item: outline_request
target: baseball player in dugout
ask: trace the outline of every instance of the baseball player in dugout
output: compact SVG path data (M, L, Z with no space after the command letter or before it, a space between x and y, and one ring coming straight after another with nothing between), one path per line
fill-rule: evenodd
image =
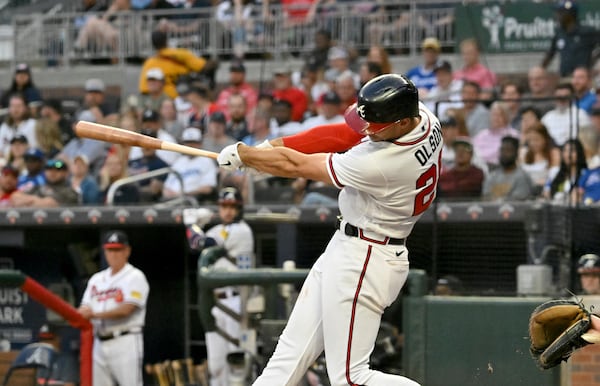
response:
M235 187L223 187L218 194L218 215L220 223L209 228L204 235L200 227L192 225L188 231L191 248L198 250L204 248L201 260L211 255L214 262L210 265L210 269L229 271L252 268L254 264L254 237L251 228L243 219L243 199L239 190ZM241 324L216 306L211 309L217 330L205 332L208 366L211 386L230 386L229 369L227 363L227 355L240 349L221 335L220 331L235 339L240 339ZM214 289L215 300L240 315L242 307L241 291L238 287L231 286Z
M580 257L578 261L577 274L578 272L581 288L581 296L584 303L588 307L593 306L595 313L600 309L600 256L591 253L589 254L585 254Z
M102 247L108 267L89 278L78 312L93 323L95 336L93 351L93 386L99 386L142 386L143 332L149 288L148 282L143 272L131 265L128 261L132 250L127 236L123 231L114 230L106 233Z
M325 250L315 263L305 281L276 349L259 378L254 382L256 386L297 385L310 364L324 351L331 385L415 386L419 384L403 376L388 374L370 368L369 358L374 346L384 309L396 299L408 276L409 262L406 240L415 224L435 198L441 163L442 135L439 121L419 99L417 87L403 75L385 74L371 80L360 89L356 103L345 111L345 123L320 126L288 137L278 138L253 147L238 143L224 148L218 156L219 165L228 171L244 167L287 178L302 177L330 184L341 189L338 200L341 215L336 224L336 230Z

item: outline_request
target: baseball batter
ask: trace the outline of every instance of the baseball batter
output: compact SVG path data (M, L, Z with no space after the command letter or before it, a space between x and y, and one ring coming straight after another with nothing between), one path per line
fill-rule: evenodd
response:
M224 247L229 256L219 259L214 265L214 269L232 270L239 269L247 269L253 267L254 240L252 231L248 224L243 220L243 201L240 192L234 187L227 187L220 190L218 198L220 224L214 226L206 232L206 245L218 245ZM226 357L229 353L240 349L214 331L205 333L210 381L210 386L229 386ZM232 337L240 338L240 323L229 316L220 309L213 307L212 312L216 325ZM238 313L241 311L241 300L237 287L224 287L215 289L216 300Z
M307 155L286 147L254 148L241 144L229 145L218 156L220 167L231 170L244 165L274 175L286 177L303 177L335 185L340 188L339 207L342 215L335 233L324 252L312 267L272 357L254 386L296 385L306 370L324 349L331 385L418 385L410 379L373 370L369 366L369 358L374 346L383 311L396 299L408 275L409 264L406 240L414 225L435 198L443 142L439 120L419 101L417 88L404 75L386 74L371 80L360 89L357 103L349 108L345 115L347 127L328 127L337 131L336 137L346 139L346 148L353 146L344 153L319 153ZM314 132L304 135L305 140L273 141L277 144L293 144L296 149L306 152L324 151L326 146L315 144ZM328 151L341 151L343 140L336 139ZM321 126L316 133L325 132L328 126ZM358 135L344 134L352 128ZM366 136L356 145L352 146L361 136Z
M106 234L103 244L104 254L109 267L93 275L89 280L78 311L93 323L95 336L93 352L94 365L93 370L93 386L107 386L122 385L142 386L143 336L142 331L145 323L146 305L149 292L149 285L143 272L128 263L131 250L127 235L120 231L111 231Z

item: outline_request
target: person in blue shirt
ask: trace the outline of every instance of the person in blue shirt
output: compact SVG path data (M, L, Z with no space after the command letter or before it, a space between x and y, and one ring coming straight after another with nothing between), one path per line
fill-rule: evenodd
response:
M432 37L428 37L422 41L422 51L423 63L420 65L412 68L405 74L415 85L419 90L419 96L422 98L426 96L428 91L437 84L437 81L434 70L438 62L441 49L441 45L438 39Z
M580 192L579 196L582 198L582 202L586 205L590 205L596 203L600 201L600 167L596 167L596 168L584 170L578 182L578 188Z
M45 158L44 153L39 149L30 147L24 155L25 168L27 172L19 177L17 185L17 190L27 193L31 192L36 187L44 185L46 181L44 173L44 162Z

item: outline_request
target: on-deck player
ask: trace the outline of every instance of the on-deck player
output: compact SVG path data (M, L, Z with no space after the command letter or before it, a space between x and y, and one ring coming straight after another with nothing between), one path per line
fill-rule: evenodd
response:
M218 199L219 215L221 223L210 228L206 233L206 239L205 246L212 245L222 246L227 251L227 256L221 258L214 264L214 268L226 270L247 269L253 267L254 243L253 231L243 219L243 197L236 187L225 187L219 191ZM229 386L227 362L226 363L227 354L240 349L214 331L205 333L210 381L210 386ZM241 300L239 290L234 286L216 288L214 292L217 300L238 313L241 311ZM215 306L211 311L215 319L215 324L232 337L240 338L240 323Z
M127 235L121 231L109 231L105 236L102 248L109 267L93 275L89 280L78 311L82 315L93 323L95 336L93 352L93 386L108 386L121 385L142 386L143 336L143 328L145 323L146 305L149 292L149 285L143 272L128 263L131 250Z
M417 221L435 198L443 143L439 121L418 99L418 90L405 76L387 73L370 81L359 90L358 103L349 108L345 115L347 126L335 125L323 126L293 137L274 140L255 149L238 143L224 148L217 158L221 167L231 170L244 166L282 177L303 177L335 185L342 190L338 200L342 217L326 249L313 266L305 282L275 351L263 372L253 385L296 385L306 370L324 349L326 357L328 374L332 385L419 385L407 378L369 369L369 357L374 345L383 312L397 297L407 277L409 268L408 253L405 241ZM330 144L318 139L320 134L333 139ZM344 154L314 152L341 151L348 149ZM287 147L263 148L275 144Z

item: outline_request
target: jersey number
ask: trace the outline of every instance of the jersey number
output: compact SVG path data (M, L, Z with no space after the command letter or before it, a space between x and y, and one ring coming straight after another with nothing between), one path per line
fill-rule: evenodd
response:
M436 164L432 164L430 168L419 177L416 182L416 189L422 189L415 197L413 216L421 215L432 203L435 197L435 190L437 185L438 173Z

